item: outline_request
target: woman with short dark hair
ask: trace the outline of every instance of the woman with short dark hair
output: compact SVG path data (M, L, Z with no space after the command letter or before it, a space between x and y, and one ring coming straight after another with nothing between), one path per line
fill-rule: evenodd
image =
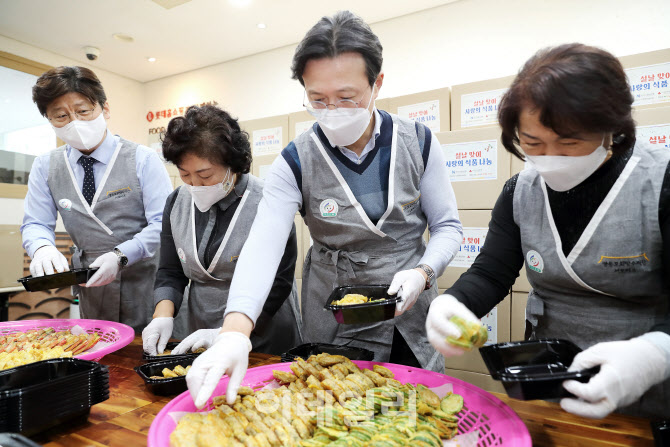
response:
M576 397L560 401L566 411L589 417L603 417L615 410L647 417L670 417L670 317L668 313L670 290L670 152L635 140L635 124L630 113L633 100L625 73L619 61L607 51L580 44L568 44L539 51L524 66L501 101L498 114L503 143L507 150L527 163L527 168L507 182L494 208L486 242L471 268L431 306L427 323L428 336L435 347L446 356L462 354L463 350L447 343L446 336L460 333L448 320L456 313L476 321L506 297L525 261L527 277L532 287L526 309L530 338L558 338L571 340L585 351L577 355L570 369L577 370L600 366L600 372L587 383L568 381L563 386Z
M155 317L142 334L145 351L153 355L162 353L173 331L173 319L179 312L186 286L190 283L188 294L188 332L194 332L171 352L177 354L203 347L208 348L218 337L226 307L229 288L240 251L247 238L262 196L263 182L249 173L252 159L248 136L228 113L214 106L193 107L187 109L185 116L171 119L163 138L163 157L176 166L185 185L177 189L168 197L163 214L163 229L161 235L161 256L154 289ZM297 252L296 234L293 226L260 317L251 335L251 340L256 351L279 355L298 344L299 305L294 287L294 275Z
M57 137L64 141L65 145L36 158L32 167L24 207L25 212L21 229L24 247L31 258L30 271L34 277L70 269L66 259L55 246L55 226L59 211L68 233L76 246L72 258L73 268L98 268L84 287L73 286L73 294L79 298L82 318L119 321L133 327L139 334L149 321L153 306L150 298L158 262L157 256L162 210L173 185L162 162L153 149L126 140L112 133L106 126L111 113L103 86L93 71L85 67L63 66L49 70L40 76L33 88L33 99L42 115L48 119Z

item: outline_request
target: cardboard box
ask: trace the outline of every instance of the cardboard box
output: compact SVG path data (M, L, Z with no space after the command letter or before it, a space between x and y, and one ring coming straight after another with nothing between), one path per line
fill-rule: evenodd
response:
M526 305L528 298L528 292L512 292L511 307L511 341L523 341L525 336L525 325L526 321L525 314Z
M496 392L504 394L506 393L501 382L493 379L489 376L491 375L446 368L445 370L445 374L473 385L490 392Z
M667 87L663 87L653 84L664 80L668 80L666 73L670 73L670 49L664 49L655 51L625 56L619 58L626 71L635 101L633 105L635 108L646 109L660 107L665 107L670 105L670 91ZM659 79L659 74L663 75L663 79ZM649 75L653 75L653 78L649 79Z
M262 155L278 154L289 143L289 136L288 115L277 116L239 122L241 128L249 134L249 138L252 149L252 155L254 159Z
M447 162L451 183L455 193L459 209L492 209L505 183L510 177L511 156L502 145L500 138L500 129L497 125L493 127L446 132L437 135Z
M293 140L299 135L309 128L317 120L305 110L302 111L295 112L288 115L289 137L289 141Z
M3 249L3 254L0 273L0 287L22 287L16 280L24 276L24 250L22 246L22 236L18 225L0 225L0 245ZM29 263L30 258L26 257Z
M462 355L444 359L446 368L488 374L488 371L477 348ZM491 338L492 344L506 342L510 341L511 309L512 296L507 296L504 300L497 305L495 311L497 319L496 330L497 335L495 339ZM490 318L484 317L483 322L490 322Z
M264 179L266 178L270 168L275 159L281 155L273 152L273 154L256 156L252 165L251 172L254 176Z
M514 75L500 78L463 84L452 86L451 91L451 130L460 130L497 125L497 107L500 97L511 84L515 77Z
M491 215L491 210L459 210L459 214L464 230L464 237L467 243L468 237L479 238L478 242L473 240L473 244L462 244L460 252L446 269L442 276L438 277L438 288L447 289L452 286L455 282L468 268L472 263L478 253L477 248L483 245L485 235L487 231ZM475 251L471 252L471 245L475 245ZM467 251L465 245L468 245Z
M400 116L406 118L415 120L427 125L433 133L445 132L450 130L450 91L448 87L440 89L417 93L393 98L389 98L389 112Z

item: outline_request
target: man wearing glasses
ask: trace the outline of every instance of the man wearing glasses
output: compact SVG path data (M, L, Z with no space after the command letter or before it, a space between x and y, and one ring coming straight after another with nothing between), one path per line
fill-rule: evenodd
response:
M247 366L249 344L239 343L240 335L248 337L266 299L296 212L301 211L314 243L307 255L303 271L302 314L305 341L337 344L367 348L375 353L375 361L393 362L439 371L444 370L444 360L429 343L425 331L425 321L430 303L437 295L435 280L459 250L463 233L441 146L426 126L375 109L375 101L383 82L381 45L378 38L358 16L346 11L322 19L309 31L297 48L293 59L292 74L305 88L305 107L317 120L313 127L291 142L273 164L250 235L240 255L231 287L222 331L205 344L212 346L195 361L187 378L189 388L197 406L203 407L223 373L229 374L228 402L232 403ZM403 299L396 306L396 318L371 324L339 325L323 308L333 288L344 285L369 285L390 283L389 294L398 294ZM427 226L431 237L427 246L422 238Z
M139 334L150 319L153 306L153 284L157 267L163 207L172 187L167 172L158 155L152 150L112 134L107 128L110 110L104 90L97 76L89 68L75 67L56 67L39 77L33 89L33 99L42 115L48 119L58 137L67 144L35 159L30 175L21 230L24 248L32 259L30 270L33 276L48 275L69 270L67 260L55 247L55 227L59 211L66 229L76 246L72 258L73 268L98 268L96 272L85 285L75 287L74 294L80 297L81 318L117 321L130 325Z

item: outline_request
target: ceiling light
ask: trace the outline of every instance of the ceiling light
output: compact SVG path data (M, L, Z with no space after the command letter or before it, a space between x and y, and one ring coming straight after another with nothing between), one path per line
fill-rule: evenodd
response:
M251 0L228 0L229 4L230 4L235 7L239 7L239 8L248 6L251 2Z
M151 57L147 58L147 61L151 63L155 62L156 60L156 58L154 57Z
M112 35L114 39L126 43L133 43L135 39L131 36L126 34L120 33L116 33Z
M260 29L266 29L266 24L262 23L258 23L257 26Z

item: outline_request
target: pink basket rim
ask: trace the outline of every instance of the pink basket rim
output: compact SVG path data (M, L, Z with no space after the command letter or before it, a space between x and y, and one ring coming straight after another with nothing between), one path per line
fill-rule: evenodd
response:
M74 357L84 360L93 360L97 361L106 355L116 351L126 346L132 342L135 336L134 330L128 325L121 323L104 320L82 319L42 319L40 320L28 320L0 322L0 330L13 329L20 331L24 331L40 327L73 327L78 325L84 330L96 328L104 331L104 334L110 333L114 333L118 335L118 340L104 348L94 352L80 354Z
M467 395L475 395L488 401L486 407L505 417L503 432L507 435L513 434L514 447L532 447L532 441L527 428L515 411L501 400L490 393L469 383L456 378L435 372L408 366L388 363L368 361L354 361L359 367L371 369L374 364L385 366L396 374L396 379L404 383L409 382L415 384L419 382L436 382L425 386L434 387L447 383L453 384L455 393L462 394L467 404L468 399ZM150 427L148 435L148 447L170 447L170 436L176 425L174 421L168 414L174 411L189 412L197 411L188 390L173 398L156 416ZM275 364L259 366L248 370L242 383L243 386L254 386L273 378L272 370L290 371L291 362L284 362ZM215 389L213 396L223 395L229 378L224 375ZM411 380L402 380L408 374L414 374ZM480 410L471 406L470 410Z

